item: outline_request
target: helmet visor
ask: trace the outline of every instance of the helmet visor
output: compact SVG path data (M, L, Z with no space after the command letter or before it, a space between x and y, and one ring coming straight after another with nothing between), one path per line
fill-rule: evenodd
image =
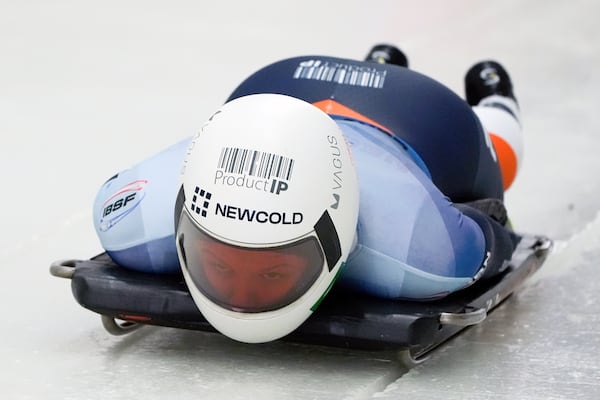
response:
M205 296L222 307L235 311L252 313L275 310L287 306L302 296L314 283L322 272L325 265L323 253L316 236L306 237L292 243L280 246L257 248L251 248L232 245L216 239L205 232L192 221L184 210L181 216L177 237L177 243L181 256L182 267L186 269L195 287Z

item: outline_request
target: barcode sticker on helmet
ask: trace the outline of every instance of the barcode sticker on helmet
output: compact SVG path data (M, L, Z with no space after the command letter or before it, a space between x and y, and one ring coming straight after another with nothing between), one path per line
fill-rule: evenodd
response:
M348 64L317 60L307 60L301 62L293 74L293 79L302 79L317 80L346 85L366 87L379 89L383 87L386 75L386 71L377 69L369 66Z
M253 150L231 147L224 147L221 152L218 163L218 169L230 174L243 174L258 177L265 179L276 178L289 181L293 170L294 160L290 158L275 154Z

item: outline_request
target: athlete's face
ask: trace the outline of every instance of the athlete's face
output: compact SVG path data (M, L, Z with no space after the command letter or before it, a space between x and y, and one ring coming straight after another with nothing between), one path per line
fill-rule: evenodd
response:
M197 240L196 244L198 264L203 271L207 282L223 301L235 308L244 309L251 309L269 307L279 302L289 294L297 285L307 271L308 265L306 258L299 255L287 252L274 250L251 250L233 247L206 238Z

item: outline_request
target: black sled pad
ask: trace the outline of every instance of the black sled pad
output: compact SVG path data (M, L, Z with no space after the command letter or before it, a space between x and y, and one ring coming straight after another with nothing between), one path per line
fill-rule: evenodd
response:
M490 311L515 291L530 275L541 267L551 248L552 242L547 238L535 236L524 236L513 254L510 264L499 276L484 282L478 282L468 288L440 300L425 302L389 300L359 295L339 289L332 290L314 314L295 331L283 339L299 342L371 350L409 350L412 355L419 356L434 348L468 326L482 322ZM67 260L53 263L50 270L53 275L71 279L71 288L76 301L82 306L103 316L103 324L109 332L116 334L127 333L131 327L146 324L215 332L196 307L181 275L166 276L130 271L116 264L104 253L89 260Z

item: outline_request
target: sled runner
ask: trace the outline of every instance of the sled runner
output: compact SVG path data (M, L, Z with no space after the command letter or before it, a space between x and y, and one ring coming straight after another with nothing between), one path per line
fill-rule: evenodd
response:
M508 267L498 276L485 282L478 282L470 287L440 300L424 302L388 300L359 295L339 289L332 290L314 314L294 332L283 339L297 342L371 350L402 350L408 364L418 362L425 354L467 327L481 323L494 308L509 296L533 273L541 267L553 245L550 239L538 236L524 236L515 251ZM206 331L215 331L197 309L181 275L158 275L131 271L118 266L104 253L89 260L64 260L53 263L50 268L51 275L71 279L71 288L76 301L82 306L101 315L104 327L112 334L125 334L145 324Z

